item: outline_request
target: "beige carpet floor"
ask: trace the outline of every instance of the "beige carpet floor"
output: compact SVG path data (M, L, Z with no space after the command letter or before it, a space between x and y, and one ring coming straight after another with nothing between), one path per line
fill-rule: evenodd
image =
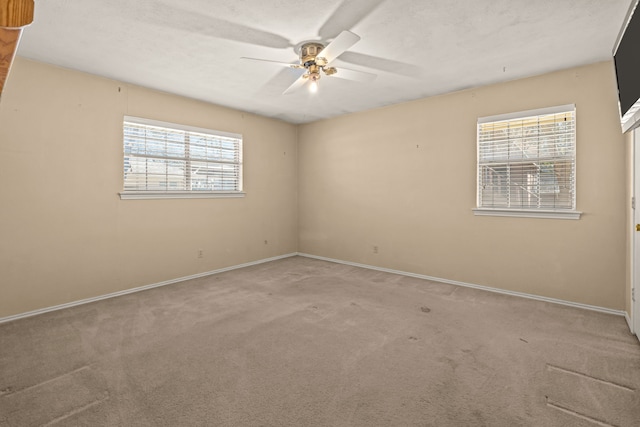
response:
M631 335L622 317L309 259L295 257L2 324L0 324L0 426L500 426L640 426L640 343Z

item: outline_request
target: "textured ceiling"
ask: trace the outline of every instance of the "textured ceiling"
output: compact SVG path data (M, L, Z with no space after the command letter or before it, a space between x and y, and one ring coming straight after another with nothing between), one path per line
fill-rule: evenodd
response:
M632 0L202 0L36 0L35 21L24 32L18 52L21 56L295 123L302 123L415 99L610 59L615 41ZM311 94L306 88L285 96L281 94L299 75L294 70L268 63L242 61L241 56L296 63L295 45L306 40L330 41L343 30L351 30L362 39L330 65L375 73L378 78L372 83L362 83L333 77L322 77L318 93Z

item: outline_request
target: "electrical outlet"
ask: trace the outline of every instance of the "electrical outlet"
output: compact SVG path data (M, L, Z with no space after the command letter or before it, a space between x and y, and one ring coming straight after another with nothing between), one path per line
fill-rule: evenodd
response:
M378 246L373 246L373 252L374 254L378 254Z
M201 249L199 249L197 255L198 258L203 258L204 254L204 251Z

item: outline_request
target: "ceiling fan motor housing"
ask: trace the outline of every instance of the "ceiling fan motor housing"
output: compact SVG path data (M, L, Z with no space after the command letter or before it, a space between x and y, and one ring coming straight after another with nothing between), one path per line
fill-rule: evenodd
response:
M319 53L323 50L325 46L323 44L315 42L310 42L302 45L300 49L300 62L307 68L312 65L316 65L316 58ZM317 64L322 66L327 64Z

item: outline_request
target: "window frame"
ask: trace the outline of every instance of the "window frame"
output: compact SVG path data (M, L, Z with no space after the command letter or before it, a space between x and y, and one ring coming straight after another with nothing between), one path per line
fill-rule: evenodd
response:
M559 114L573 111L574 124L577 122L576 115L576 108L575 104L568 104L559 106L536 109L484 117L479 117L477 123L476 146L477 151L476 164L476 207L472 209L475 216L483 216L521 217L538 218L567 219L579 220L582 212L578 211L576 198L577 190L577 127L574 125L573 149L573 178L572 209L519 208L507 207L483 207L481 197L481 177L482 169L480 147L480 132L481 126L488 123L509 121L554 114Z
M152 199L191 199L214 198L242 198L246 194L243 190L243 136L239 134L192 126L144 118L132 116L124 116L122 123L122 143L123 155L121 164L123 175L122 190L119 194L121 200ZM126 190L124 179L125 139L124 130L127 123L145 126L151 126L191 133L203 134L228 138L239 139L238 161L233 163L238 166L238 191L190 190ZM185 156L184 161L188 163L191 161L203 161L203 159ZM185 167L185 181L190 181L186 174L189 169ZM142 155L138 157L146 157Z

